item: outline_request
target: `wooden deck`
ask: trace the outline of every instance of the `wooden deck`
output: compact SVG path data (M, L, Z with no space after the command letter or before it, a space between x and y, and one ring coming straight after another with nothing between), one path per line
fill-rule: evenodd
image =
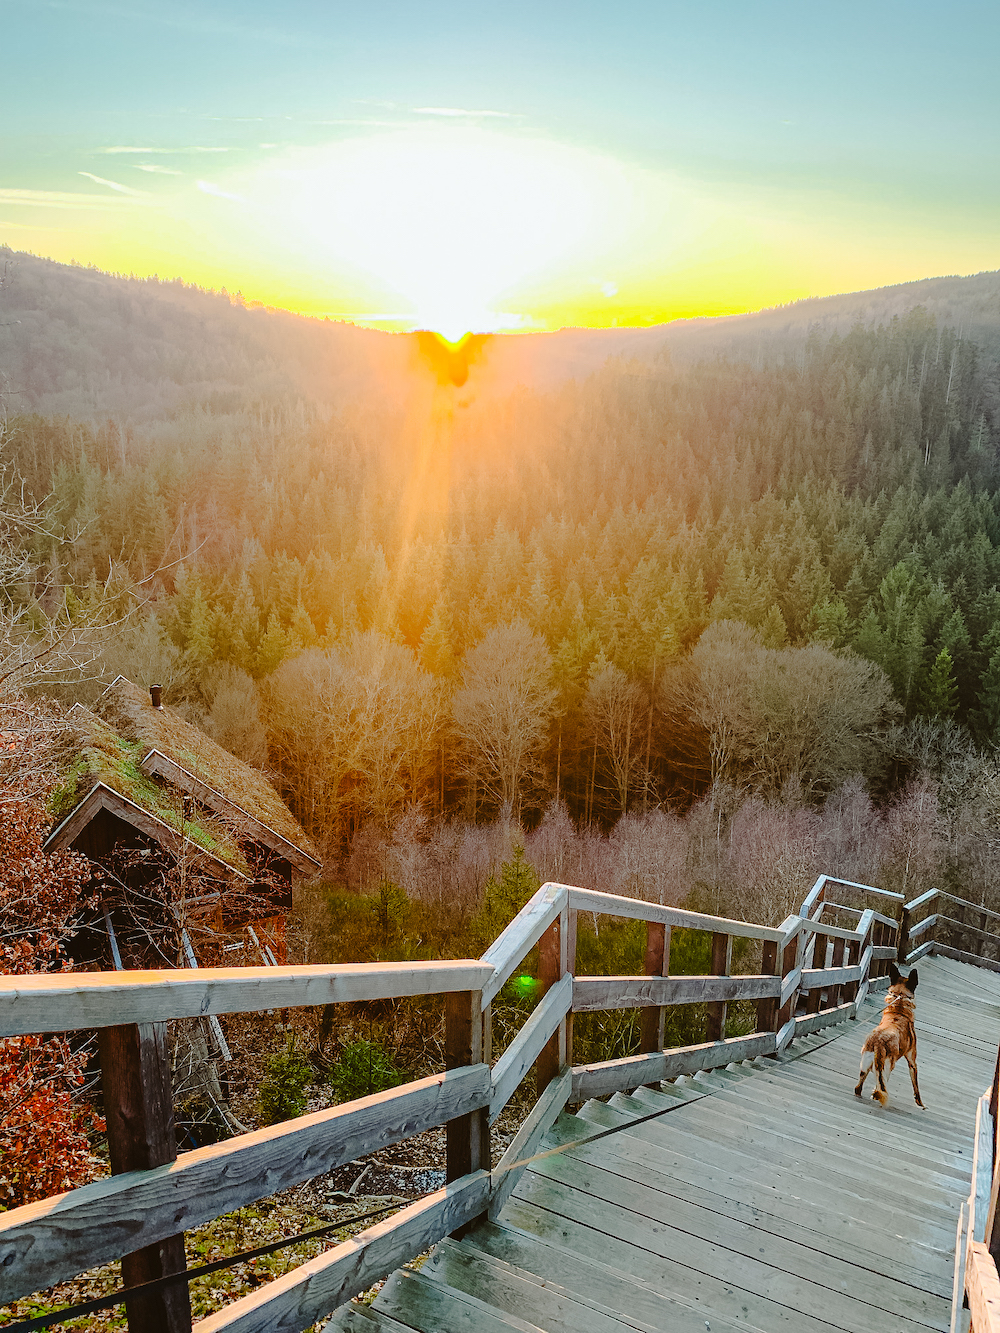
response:
M991 1081L1000 1041L1000 975L939 956L920 959L916 1014L921 1091L928 1109L915 1108L905 1065L892 1074L887 1108L853 1097L861 1041L881 1009L881 995L870 998L859 1019L798 1040L781 1058L764 1059L587 1104L556 1122L543 1146L552 1148L657 1112L654 1118L598 1142L539 1159L525 1172L495 1223L480 1224L461 1241L443 1240L418 1271L397 1270L370 1306L346 1306L327 1327L361 1333L418 1330L422 1333L537 1333L607 1333L620 1329L700 1333L744 1330L774 1333L899 1333L948 1328L959 1204L969 1195L977 1100Z

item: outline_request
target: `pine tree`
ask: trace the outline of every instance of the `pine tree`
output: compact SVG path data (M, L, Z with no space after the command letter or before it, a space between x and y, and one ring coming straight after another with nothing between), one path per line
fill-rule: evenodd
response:
M953 662L947 648L942 648L937 656L921 691L920 702L922 710L930 715L949 718L954 715L958 707L958 687L954 677Z

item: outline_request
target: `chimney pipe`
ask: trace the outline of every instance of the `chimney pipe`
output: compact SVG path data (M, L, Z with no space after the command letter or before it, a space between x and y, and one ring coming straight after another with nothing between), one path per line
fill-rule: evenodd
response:
M150 695L153 708L158 710L162 708L161 696L162 688L160 684L154 684L150 686Z

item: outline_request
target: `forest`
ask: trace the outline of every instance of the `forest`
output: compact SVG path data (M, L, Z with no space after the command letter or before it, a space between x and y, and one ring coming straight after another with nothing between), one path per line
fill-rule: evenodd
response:
M146 362L152 326L140 310L121 344L117 376L160 385L158 414L144 421L95 413L84 397L59 415L18 409L17 364L9 360L4 456L7 483L38 520L11 528L4 601L22 653L58 615L77 622L78 673L16 671L12 679L67 703L92 697L117 674L164 685L166 700L228 748L266 771L325 855L325 882L369 894L387 880L416 902L474 912L490 877L521 848L534 874L779 921L809 876L823 869L906 891L938 881L990 899L1000 842L1000 491L994 274L975 279L958 328L918 305L875 322L843 322L849 302L796 314L775 342L772 317L724 349L681 347L643 330L642 355L613 355L589 373L528 384L474 365L465 384L439 383L408 341L337 329L347 360L327 344L326 397L315 391L276 389L281 340L268 344L270 380L232 329L254 314L233 298L68 269L59 370L36 369L35 397L64 393L83 350L82 281L102 319L128 294L158 312L157 337L175 361ZM58 307L60 269L27 272L52 309ZM171 317L201 327L196 351L169 340ZM245 354L224 395L205 394L240 346ZM13 280L0 297L30 305Z

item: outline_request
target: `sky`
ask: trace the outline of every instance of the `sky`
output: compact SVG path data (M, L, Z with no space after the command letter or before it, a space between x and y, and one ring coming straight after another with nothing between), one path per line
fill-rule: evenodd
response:
M986 3L766 0L615 1L507 0L501 5L340 0L180 4L165 0L0 0L0 245L119 272L176 277L270 305L388 328L431 327L451 337L473 331L651 324L678 317L734 313L816 296L1000 267L1000 86L995 76L1000 7Z

